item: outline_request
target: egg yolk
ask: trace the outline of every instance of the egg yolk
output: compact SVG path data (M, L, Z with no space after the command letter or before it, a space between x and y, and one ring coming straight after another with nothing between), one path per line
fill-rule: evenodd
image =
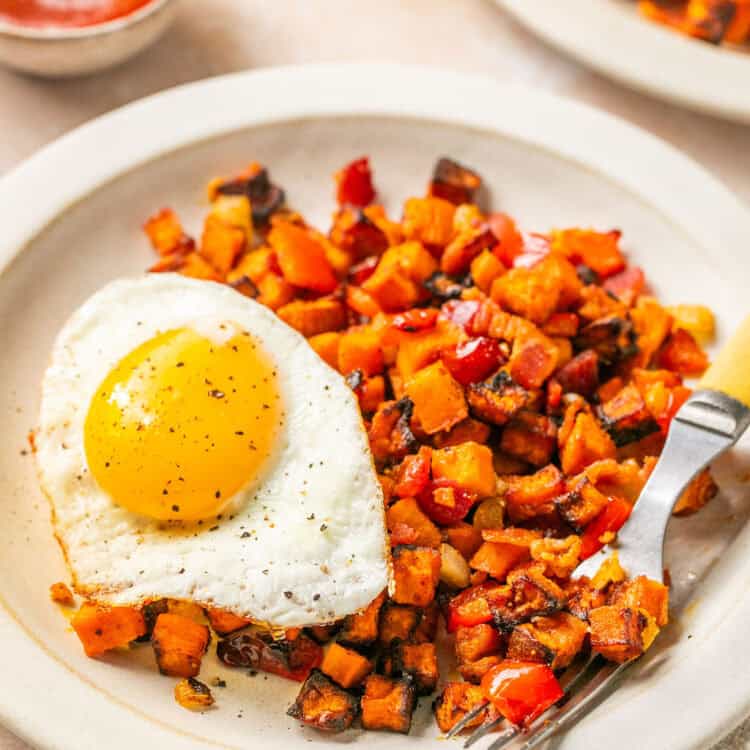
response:
M218 344L187 328L163 332L135 349L116 365L94 394L85 422L84 443L89 468L101 488L118 504L131 511L162 520L200 520L218 514L233 495L259 476L270 456L280 423L281 407L274 366L253 337L244 332Z

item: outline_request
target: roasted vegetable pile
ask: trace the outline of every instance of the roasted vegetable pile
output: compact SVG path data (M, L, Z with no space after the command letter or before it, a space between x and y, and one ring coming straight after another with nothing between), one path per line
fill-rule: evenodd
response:
M613 555L592 580L569 578L579 562L613 539L628 517L664 443L671 419L690 393L682 377L700 375L709 363L700 343L712 334L713 318L707 309L688 305L666 309L649 295L643 270L626 264L618 232L563 227L544 234L522 232L510 216L480 209L481 178L450 159L439 159L425 196L408 198L397 222L378 205L368 159L358 159L336 175L338 205L329 233L322 234L285 206L284 194L260 165L210 184L211 209L198 242L187 235L173 211L163 210L148 221L145 229L160 257L152 271L172 271L225 283L266 305L305 336L322 358L343 375L358 397L384 494L393 565L393 586L364 611L329 625L285 632L281 641L229 612L206 611L221 660L228 665L266 671L303 683L290 715L322 731L341 732L359 718L364 728L408 732L416 700L441 689L435 704L438 726L445 732L471 708L488 699L487 714L498 711L513 723L527 723L561 697L555 673L588 648L620 663L642 655L668 620L668 588L641 577L629 581ZM177 692L188 707L210 705L210 696L193 683L210 640L209 629L190 605L163 600L138 611L84 605L72 622L91 657L137 638L151 641L162 673L188 679ZM457 669L464 681L440 681L434 643L440 619L454 642ZM676 509L684 514L701 508L717 490L707 471L690 485Z
M639 11L646 17L675 29L690 36L715 44L742 44L750 41L750 2L746 0L638 0Z

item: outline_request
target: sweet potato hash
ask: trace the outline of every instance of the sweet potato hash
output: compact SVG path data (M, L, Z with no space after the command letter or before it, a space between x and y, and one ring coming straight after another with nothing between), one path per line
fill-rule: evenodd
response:
M666 309L650 294L643 269L627 264L619 232L563 227L543 234L522 231L511 216L482 208L482 179L473 171L445 157L438 160L425 195L406 199L400 220L389 218L379 203L368 158L360 158L335 175L337 207L328 233L316 230L286 205L284 192L260 164L209 184L210 208L199 239L189 235L172 209L162 209L144 225L158 257L151 272L171 271L228 285L267 306L304 336L323 360L340 372L357 396L384 494L392 554L393 584L363 611L334 623L272 633L234 614L173 600L152 601L141 609L82 603L71 622L89 657L129 644L150 643L160 672L179 679L174 696L186 708L202 710L214 703L210 688L198 680L204 654L214 641L219 659L228 666L269 672L302 684L288 715L322 731L341 732L358 720L365 729L408 733L417 699L439 692L434 704L438 727L445 733L472 708L489 701L473 725L498 712L513 724L526 725L562 696L556 675L581 652L590 650L618 663L636 659L668 622L668 588L642 576L629 581L613 553L593 579L570 579L577 565L616 537L656 462L673 416L690 393L682 377L700 375L709 363L701 346L713 333L713 317L708 309L688 304ZM693 481L676 505L676 513L696 512L716 493L716 486L707 470ZM439 675L435 641L441 627L453 642L457 675ZM64 584L55 584L50 595L62 605L73 606L73 596Z
M648 18L672 28L692 37L716 44L742 44L750 41L750 0L638 0L639 11Z

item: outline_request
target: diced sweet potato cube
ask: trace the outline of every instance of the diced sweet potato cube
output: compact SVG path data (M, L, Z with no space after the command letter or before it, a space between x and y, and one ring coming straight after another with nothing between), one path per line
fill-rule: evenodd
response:
M540 389L544 383L552 374L558 365L558 350L554 343L549 338L540 336L517 341L514 345L510 361L508 366L511 377L522 387L528 389Z
M562 289L562 285L559 279L539 265L531 268L515 267L499 277L492 283L491 298L504 309L525 318L538 325L544 324L558 306Z
M112 649L125 646L146 632L146 626L143 615L139 610L129 607L106 607L87 602L83 604L71 619L71 624L82 644L88 657L97 657Z
M414 415L418 420L423 430L429 435L449 429L460 422L468 416L468 409L462 388L449 372L443 362L439 361L420 370L406 382L406 393L414 405Z
M323 298L315 300L296 300L278 309L277 314L282 320L308 338L320 334L333 331L337 331L345 326L347 321L346 311L342 303L338 300Z
M360 326L351 328L344 332L339 342L338 357L339 372L346 375L356 370L361 370L362 374L367 376L375 375L383 371L384 363L380 334L370 326Z
M441 560L439 552L432 548L403 545L395 548L393 552L393 572L395 587L393 598L396 603L425 607L434 599L436 586L439 580Z
M414 498L403 498L389 507L386 513L386 521L389 531L393 532L397 525L404 525L414 530L415 534L412 543L422 546L438 548L443 540L440 531L428 516L423 512Z
M470 269L472 278L476 286L486 294L489 293L494 281L505 273L506 270L503 264L491 250L483 250L471 263Z
M458 524L444 528L443 533L449 544L459 551L466 560L470 560L482 543L481 530L474 525L464 522L459 522Z
M589 267L600 277L604 279L623 270L625 266L625 261L619 248L619 242L621 234L617 229L605 233L575 228L554 231L551 237L552 249L561 252L575 264L583 264Z
M411 725L411 718L416 702L416 689L410 676L396 679L374 674L367 677L365 684L365 692L361 700L362 726L369 730L385 730L407 734Z
M535 466L543 466L549 463L557 446L557 428L555 424L549 417L529 411L522 410L506 425L503 431L500 443L500 449L505 453L520 459Z
M361 612L350 615L344 618L343 624L339 636L339 641L346 645L357 647L365 647L374 643L378 636L378 627L380 611L386 597L385 592L383 592Z
M338 247L348 253L350 257L356 261L375 255L380 255L388 248L389 242L385 232L370 219L364 211L345 208L337 212L334 217L334 222L330 233L331 241Z
M655 299L645 296L640 296L637 301L635 307L630 310L629 316L637 336L636 342L639 352L636 358L638 367L648 367L669 334L672 327L673 318Z
M439 620L440 609L437 601L433 600L432 602L421 610L421 618L414 634L414 641L418 643L434 642L436 637Z
M584 476L570 483L567 491L555 500L555 505L562 518L576 530L580 531L600 513L608 503L608 497L597 489L588 477Z
M286 281L293 285L324 294L333 291L338 283L323 246L313 238L308 230L286 221L279 221L274 224L267 237L269 244L276 252L279 266Z
M706 505L706 503L716 495L718 491L718 487L714 481L709 469L705 469L696 476L689 484L683 492L676 504L673 511L677 515L687 515L696 512Z
M314 640L319 644L324 644L330 641L338 631L341 625L340 622L323 625L315 625L308 628L309 633Z
M152 644L160 672L169 676L188 677L195 677L200 670L201 661L210 641L209 628L181 615L166 613L158 616L152 637Z
M465 680L470 683L479 684L487 672L502 661L501 655L490 655L472 662L464 662L458 665L458 671Z
M658 360L660 366L686 376L697 376L702 374L708 366L709 362L707 356L695 339L688 331L682 328L677 328L672 333L659 353Z
M566 595L556 583L544 575L542 566L537 563L529 563L516 568L508 574L507 581L511 592L505 602L498 600L492 608L494 624L504 632L512 630L515 626L531 620L533 617L549 615L561 609L566 601Z
M459 232L446 247L441 257L440 268L446 274L454 276L467 273L474 259L481 253L496 244L496 239L488 227L480 224L479 226L469 228ZM495 263L500 265L500 273L495 274L498 276L502 273L503 267L499 260L493 256Z
M303 684L294 704L288 709L287 714L316 729L331 732L342 732L351 726L358 712L358 703L357 698L332 682L320 671L314 668Z
M182 226L176 214L172 209L164 208L148 219L143 227L153 247L161 256L175 255L184 255L194 250L195 244L192 238L185 234Z
M434 440L435 447L440 448L445 448L451 446L459 445L466 442L472 441L483 445L488 441L490 434L490 429L488 425L484 423L469 417L456 425L447 432L435 435Z
M459 627L455 633L455 653L459 664L473 662L490 655L500 654L503 645L503 641L499 633L491 624L481 623L476 625Z
M259 293L258 302L265 305L271 309L276 310L290 302L294 299L295 293L294 287L285 279L280 275L272 272L268 272L256 283Z
M453 225L454 205L448 201L435 197L409 198L404 204L402 224L405 236L409 239L417 240L427 245L445 246L451 241L454 232Z
M506 510L510 518L516 522L548 512L553 506L553 501L564 489L563 477L559 470L552 463L532 475L508 477L508 488L506 492Z
M592 650L602 655L606 659L620 663L636 658L642 654L644 650L643 633L648 624L646 616L639 611L630 608L609 605L592 609L588 615L589 619L591 646Z
M606 597L603 591L597 590L586 576L578 579L570 580L566 585L566 589L567 603L566 608L569 612L583 621L588 621L588 614L591 610L606 605Z
M528 403L529 395L527 391L519 385L505 372L501 371L498 375L488 381L470 385L467 391L467 399L472 412L478 418L497 425L504 425Z
M251 620L237 615L229 611L216 608L206 608L205 613L211 627L220 636L225 636L251 624Z
M442 353L453 349L458 341L460 333L458 327L447 321L439 320L434 328L419 332L403 334L400 338L396 362L396 367L400 375L407 379L423 368L439 359Z
M387 312L395 312L413 307L420 297L420 291L418 285L411 279L394 263L385 264L381 261L374 273L363 283L361 288L373 297L380 307Z
M413 404L409 398L405 397L397 401L387 401L380 404L372 420L368 434L371 449L376 462L381 464L402 459L409 452L416 449L418 444L410 428L410 422L413 412Z
M620 607L630 608L634 611L644 610L653 617L658 627L664 627L668 622L669 588L662 583L643 576L639 576L629 581L625 581L616 591L611 603Z
M548 664L554 670L561 669L569 665L582 647L587 633L587 624L567 612L559 612L550 616L534 618L532 622L517 626L510 636L506 658L522 661L530 661Z
M464 489L474 493L480 498L487 497L494 494L496 489L496 478L493 466L493 457L492 452L487 446L472 442L466 442L459 445L432 451L432 476L437 479L442 478L451 480Z
M320 668L323 673L327 675L343 688L351 688L360 684L373 669L371 661L354 650L346 648L337 643L332 643L326 651Z
M617 452L615 444L593 416L585 412L577 413L572 430L567 438L562 438L562 429L558 435L560 446L561 465L565 474L576 474L595 461L608 458L614 458Z
M311 337L308 342L314 350L327 364L333 368L338 369L338 353L339 345L342 333L333 331L316 335Z
M245 230L227 223L216 216L209 214L205 221L201 239L200 254L207 261L218 271L224 275L234 266L235 262L244 251L247 239Z
M529 557L528 549L514 544L489 542L485 541L470 560L471 568L482 571L499 581L503 581L510 570Z
M464 682L450 682L445 685L442 692L435 701L435 713L437 724L443 734L447 733L468 713L481 705L488 705L485 711L480 711L476 717L466 725L466 730L470 730L482 724L492 712L487 703L482 690L478 685L474 685Z
M411 606L399 605L387 600L380 612L379 633L378 642L388 648L395 640L410 641L416 630L422 616L420 610Z
M614 442L617 447L640 440L650 434L659 430L659 426L652 416L646 405L639 389L633 384L628 384L613 397L601 405L598 410L598 415L602 424Z
M391 675L397 675L402 676L407 675L412 676L417 695L428 695L434 691L437 685L439 675L435 645L431 643L412 643L398 642L392 646L391 663Z

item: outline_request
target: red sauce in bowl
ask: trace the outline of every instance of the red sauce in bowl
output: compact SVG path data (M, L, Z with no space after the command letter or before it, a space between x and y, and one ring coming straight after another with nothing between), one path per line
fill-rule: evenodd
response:
M75 28L91 26L107 22L130 14L155 0L0 0L0 20L23 26L40 28L45 27L56 27Z

